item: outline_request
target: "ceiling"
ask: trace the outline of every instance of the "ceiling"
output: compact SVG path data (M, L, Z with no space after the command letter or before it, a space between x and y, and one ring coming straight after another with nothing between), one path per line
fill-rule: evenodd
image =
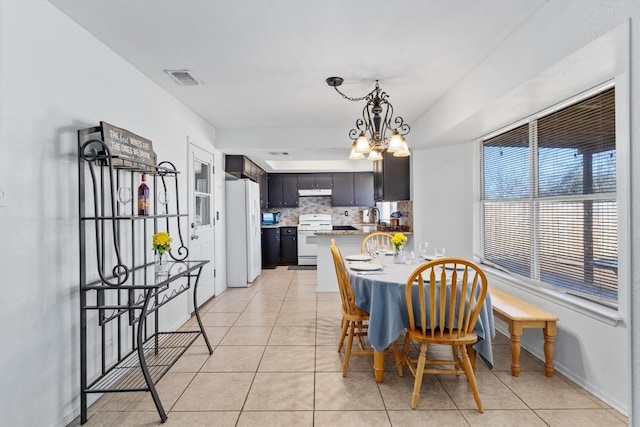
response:
M216 147L227 154L248 154L263 167L272 151L289 151L286 161L303 160L321 162L344 161L351 143L347 136L365 103L346 101L324 82L328 76L341 76L346 80L340 89L353 97L360 97L372 90L377 78L397 113L411 125L479 63L546 0L464 0L452 1L430 0L273 0L269 1L195 0L48 0L55 6L219 130L221 134L260 129L273 131L281 129L298 136L295 146L279 146L271 140L267 143L258 138L240 149L236 146L225 147L224 138L217 138ZM179 86L164 70L189 70L201 84L193 87ZM304 136L325 129L344 129L344 139L324 141L320 151L316 140ZM370 168L366 161L350 161L354 169ZM406 138L412 150L420 146L409 134Z

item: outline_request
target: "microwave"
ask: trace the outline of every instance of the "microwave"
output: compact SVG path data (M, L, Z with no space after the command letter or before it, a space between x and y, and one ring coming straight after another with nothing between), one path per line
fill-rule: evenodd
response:
M264 212L262 213L261 214L261 224L264 225L271 225L278 224L280 219L280 214L279 212L273 213L268 212Z

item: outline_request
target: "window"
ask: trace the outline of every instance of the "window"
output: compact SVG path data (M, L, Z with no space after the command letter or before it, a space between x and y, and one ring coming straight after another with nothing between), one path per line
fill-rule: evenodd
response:
M484 260L510 272L563 291L609 304L617 304L617 232L615 117L615 90L612 88L548 115L536 118L526 124L482 141L482 236Z

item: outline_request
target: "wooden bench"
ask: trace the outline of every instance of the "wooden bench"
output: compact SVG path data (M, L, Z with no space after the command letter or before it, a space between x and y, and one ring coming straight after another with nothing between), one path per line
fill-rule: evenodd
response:
M554 339L556 335L556 323L559 319L554 315L494 287L490 287L489 292L493 309L494 315L508 324L511 338L511 349L512 357L511 372L513 376L519 376L520 370L520 341L522 334L523 328L543 328L545 364L544 367L546 376L551 378L554 374L553 358L554 346Z

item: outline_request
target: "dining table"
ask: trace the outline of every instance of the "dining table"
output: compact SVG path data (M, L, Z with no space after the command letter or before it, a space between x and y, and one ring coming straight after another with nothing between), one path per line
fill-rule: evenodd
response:
M401 334L409 325L408 313L405 296L406 282L412 272L418 267L418 263L394 263L392 259L384 259L381 269L374 269L381 266L373 262L371 266L365 269L366 263L359 261L349 262L350 256L345 256L345 264L354 292L356 305L369 313L368 339L374 350L374 372L377 383L383 381L385 351ZM495 328L490 295L488 291L474 329L479 340L472 347L489 369L493 369L493 358L491 342L495 335Z

